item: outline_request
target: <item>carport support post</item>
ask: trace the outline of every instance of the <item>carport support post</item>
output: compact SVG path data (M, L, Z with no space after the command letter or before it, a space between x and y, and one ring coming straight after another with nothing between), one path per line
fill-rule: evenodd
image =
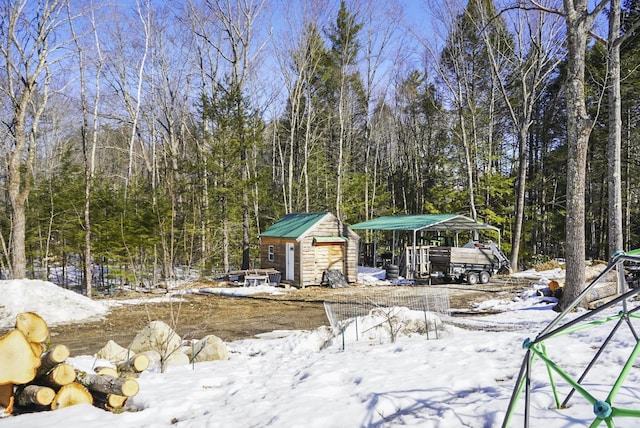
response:
M391 263L393 264L397 264L396 261L398 261L394 258L396 258L396 232L394 229L392 232L392 258Z
M373 259L372 263L372 267L377 267L377 242L378 244L377 230L374 230L374 238L373 253L372 257Z
M416 243L416 236L417 234L415 228L413 231L413 243L412 262L411 277L407 279L415 279L416 265L417 257L416 250L417 252Z

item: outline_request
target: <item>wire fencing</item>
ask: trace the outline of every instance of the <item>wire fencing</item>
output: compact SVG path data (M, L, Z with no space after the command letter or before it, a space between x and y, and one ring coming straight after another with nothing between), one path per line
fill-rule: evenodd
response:
M450 304L448 290L424 287L402 287L398 288L376 287L367 292L354 295L337 295L330 301L325 301L324 306L327 317L334 332L341 335L343 348L346 342L363 341L395 342L400 335L407 335L418 334L425 335L427 339L438 339L443 328L443 321L450 317Z

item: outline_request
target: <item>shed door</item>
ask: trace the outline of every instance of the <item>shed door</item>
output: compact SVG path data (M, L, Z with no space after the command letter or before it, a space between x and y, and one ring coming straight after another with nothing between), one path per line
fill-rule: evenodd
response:
M343 271L344 263L344 246L341 244L326 245L327 250L328 266L329 269L335 269Z
M315 280L318 284L322 280L324 272L329 269L344 272L344 257L345 251L343 243L317 243L314 247L315 271Z
M295 252L295 247L293 243L286 243L286 265L285 280L292 281L294 280Z

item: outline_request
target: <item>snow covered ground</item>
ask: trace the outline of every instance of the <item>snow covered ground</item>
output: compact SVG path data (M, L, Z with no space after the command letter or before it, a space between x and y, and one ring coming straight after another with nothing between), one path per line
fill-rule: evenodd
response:
M442 320L439 338L414 334L400 336L394 343L378 335L375 340L355 339L354 334L335 335L326 327L313 331L278 331L256 338L227 343L231 360L199 363L193 366L169 367L166 373L150 369L139 377L140 392L128 401L129 410L121 414L110 413L88 405L78 405L58 410L0 418L0 428L21 427L109 428L146 427L390 427L403 426L426 427L501 427L525 353L522 345L527 338L533 338L558 315L551 310L553 299L539 297L534 289L544 287L551 276L559 276L560 272L537 273L530 271L523 274L533 282L531 289L523 290L522 298L484 303L502 311L494 315ZM107 313L109 307L42 281L0 281L0 328L11 327L18 312L35 311L51 324L98 318ZM557 410L545 366L537 359L532 371L531 426L550 428L590 425L594 418L593 405L576 393L567 409ZM583 329L547 342L548 355L571 376L579 376L611 329L608 322L597 328ZM621 333L606 349L583 384L599 401L605 399L635 343L631 334ZM640 370L632 367L628 380L616 397L616 405L638 409ZM90 368L98 363L94 356L80 355L69 359L75 366ZM510 426L523 426L524 402L522 398ZM638 426L638 419L623 418L616 421L616 426ZM569 390L565 381L555 376L563 400ZM257 287L220 291L236 295L242 290L256 292ZM267 286L260 291L281 292ZM612 309L606 314L615 314L620 309Z

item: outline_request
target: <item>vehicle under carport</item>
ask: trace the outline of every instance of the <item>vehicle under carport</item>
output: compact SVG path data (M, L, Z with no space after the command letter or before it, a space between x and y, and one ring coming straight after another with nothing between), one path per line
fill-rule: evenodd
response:
M353 230L369 231L368 238L373 237L373 242L368 244L363 240L366 255L359 259L363 262L375 266L380 263L380 254L386 255L383 261L384 266L395 268L407 279L429 279L436 277L452 281L465 281L470 284L489 282L489 277L500 271L509 267L508 259L500 249L500 229L465 216L454 214L425 214L417 215L384 216L349 226ZM486 240L478 239L481 233L495 237L497 244L492 239ZM462 248L459 244L461 236L466 236L468 240ZM384 245L380 245L380 238L391 242ZM387 232L392 232L390 239ZM387 236L381 236L386 232Z

